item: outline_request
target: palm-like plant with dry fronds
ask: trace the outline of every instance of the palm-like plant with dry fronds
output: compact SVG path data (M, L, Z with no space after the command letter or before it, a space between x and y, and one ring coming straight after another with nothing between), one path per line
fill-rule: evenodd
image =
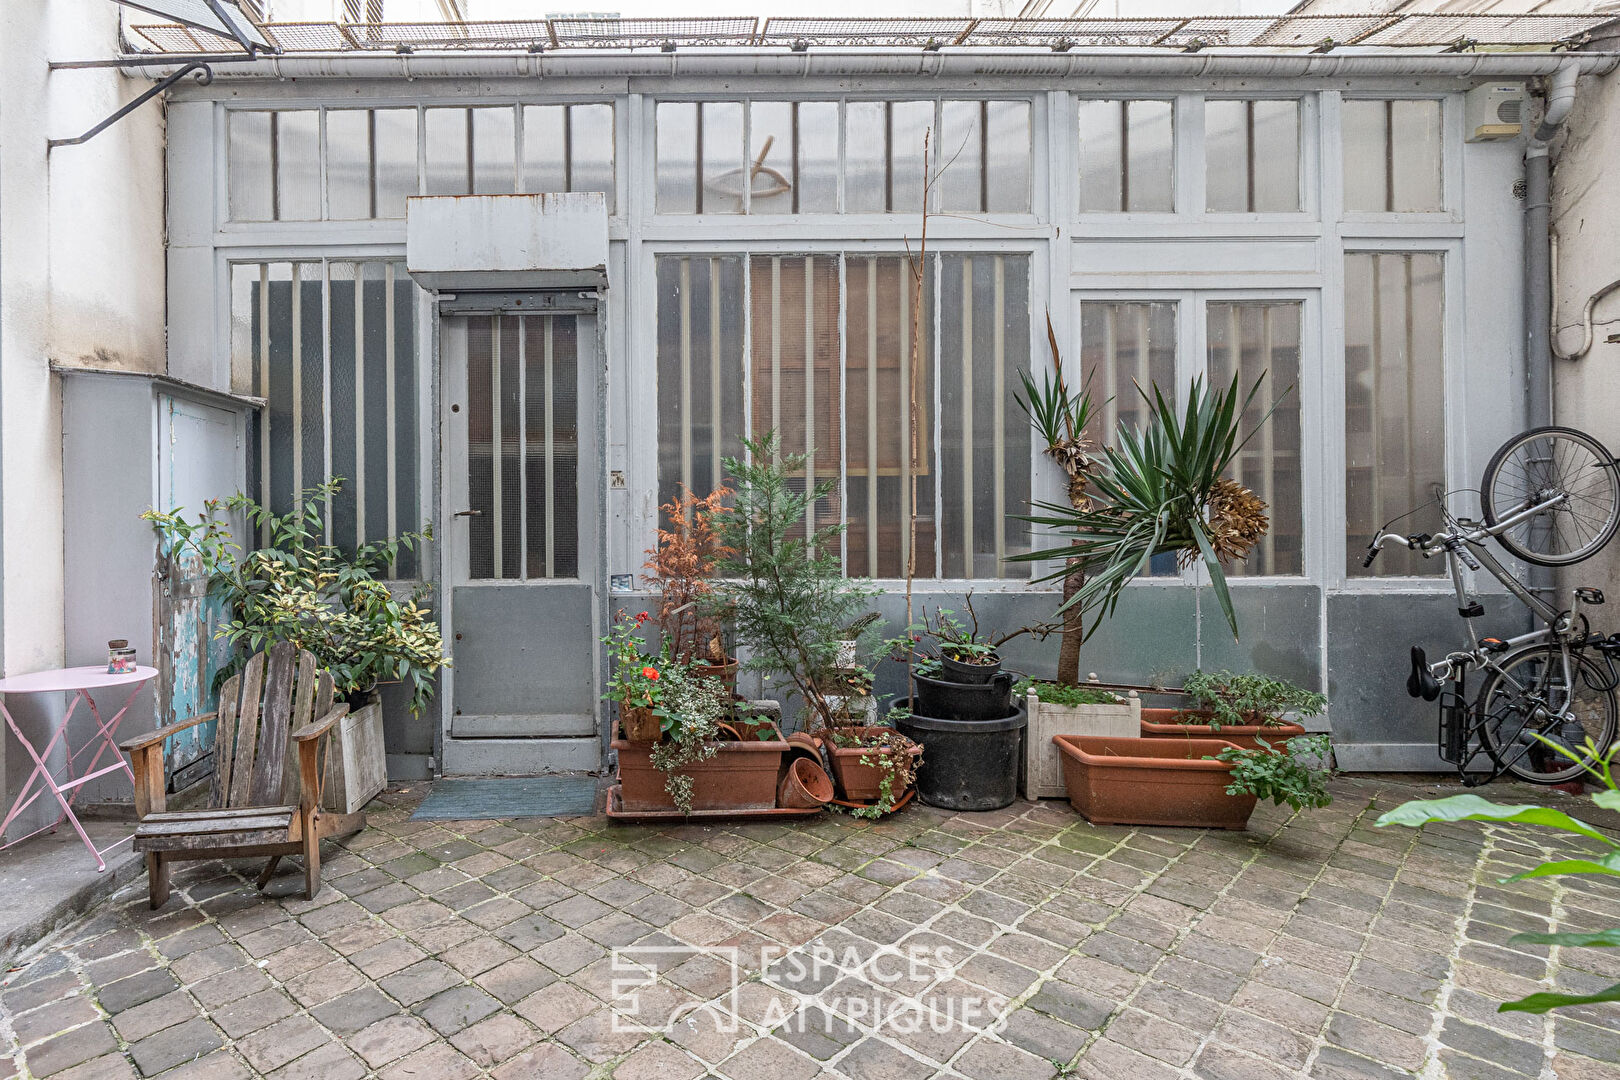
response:
M1202 560L1215 595L1235 637L1239 632L1222 563L1244 558L1270 527L1263 500L1223 475L1255 430L1240 436L1241 416L1260 390L1263 374L1243 397L1236 376L1226 389L1207 389L1201 378L1193 380L1185 410L1179 415L1157 385L1142 393L1150 411L1141 431L1121 424L1115 446L1105 448L1088 478L1097 495L1086 508L1039 502L1026 521L1068 533L1069 544L1012 557L1019 561L1066 559L1068 563L1037 581L1067 577L1076 564L1088 575L1084 585L1065 601L1063 610L1077 610L1091 617L1091 625L1112 614L1127 583L1147 569L1154 555L1174 551L1185 565ZM1259 423L1269 421L1269 409Z

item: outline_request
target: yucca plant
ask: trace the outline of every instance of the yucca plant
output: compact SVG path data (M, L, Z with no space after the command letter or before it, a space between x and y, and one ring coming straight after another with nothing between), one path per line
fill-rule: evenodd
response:
M1065 578L1076 564L1088 575L1085 584L1063 606L1077 608L1096 623L1112 614L1127 583L1147 569L1153 556L1174 551L1184 566L1201 559L1210 577L1211 587L1236 639L1239 631L1221 563L1243 558L1269 527L1265 502L1223 474L1255 430L1240 436L1241 418L1260 390L1263 374L1244 396L1235 377L1225 389L1208 389L1200 377L1193 381L1184 411L1179 415L1157 385L1142 393L1150 412L1141 431L1120 425L1116 446L1105 447L1089 478L1096 497L1086 509L1040 502L1024 520L1069 534L1069 544L1013 556L1017 561L1073 560L1037 581ZM1259 423L1270 419L1269 409Z

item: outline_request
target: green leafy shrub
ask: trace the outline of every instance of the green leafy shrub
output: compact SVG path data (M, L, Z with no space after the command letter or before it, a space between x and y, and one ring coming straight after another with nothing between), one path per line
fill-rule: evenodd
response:
M673 660L662 669L659 700L652 710L659 719L662 737L649 752L649 762L665 776L665 789L683 814L691 814L694 781L684 768L718 754L721 733L720 725L727 712L728 695L721 679L698 674L685 664Z
M1286 712L1292 711L1300 718L1317 716L1326 708L1326 698L1321 694L1306 690L1288 682L1256 673L1235 674L1229 671L1195 671L1183 681L1183 689L1193 708L1177 715L1178 723L1207 724L1216 732L1224 725L1281 725Z
M291 511L280 516L244 495L208 502L195 522L185 520L180 509L166 514L152 509L142 515L162 536L171 559L188 549L197 557L212 594L227 604L231 617L217 635L254 653L280 641L311 652L319 666L331 673L338 695L354 703L381 683L402 682L412 688L411 711L419 713L434 694L434 672L447 665L438 624L423 604L430 586L419 583L406 600L397 600L387 584L376 576L395 564L401 552L432 538L430 528L362 546L349 555L327 542L326 507L343 485L342 477L300 492ZM268 536L267 545L244 553L218 514L221 508L245 514L251 535ZM240 668L247 658L241 654L220 672L221 681Z
M1330 738L1323 736L1296 736L1278 748L1257 736L1257 748L1229 747L1213 757L1232 766L1231 781L1225 791L1230 795L1252 795L1261 800L1269 800L1278 805L1286 804L1296 810L1324 808L1332 803L1332 797L1325 786L1332 775Z
M1620 841L1558 810L1528 804L1506 805L1493 803L1475 794L1463 794L1440 799L1410 801L1382 815L1375 824L1420 827L1432 822L1476 821L1543 826L1584 838L1597 846L1598 852L1544 862L1527 871L1501 880L1505 883L1551 877L1589 874L1620 877ZM1543 739L1550 748L1577 762L1589 762L1588 772L1603 789L1592 796L1593 804L1606 809L1620 811L1620 790L1612 771L1619 742L1601 751L1589 740L1575 753L1561 744ZM1591 994L1536 993L1498 1005L1498 1011L1543 1014L1554 1008L1620 1002L1620 982ZM1620 927L1589 932L1518 933L1507 944L1554 945L1566 947L1620 947Z
M1083 685L1070 685L1052 682L1022 679L1013 686L1014 697L1024 697L1033 689L1040 701L1047 704L1066 706L1117 704L1124 703L1126 699L1120 695L1111 691L1089 688Z

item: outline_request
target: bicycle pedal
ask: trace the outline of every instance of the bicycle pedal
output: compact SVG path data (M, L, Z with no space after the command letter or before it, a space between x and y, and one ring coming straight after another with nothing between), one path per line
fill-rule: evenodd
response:
M1485 609L1479 601L1475 600L1470 602L1467 606L1459 607L1459 615L1463 618L1468 619L1475 618L1485 615Z
M1594 587L1580 587L1575 590L1575 595L1582 604L1591 606L1604 605L1605 597L1601 589Z

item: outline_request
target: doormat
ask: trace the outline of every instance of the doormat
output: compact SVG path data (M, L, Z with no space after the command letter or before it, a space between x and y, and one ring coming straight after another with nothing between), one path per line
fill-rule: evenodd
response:
M598 778L586 775L552 775L548 776L477 779L442 779L434 783L428 795L411 816L411 820L481 820L560 816L586 816L596 812Z

